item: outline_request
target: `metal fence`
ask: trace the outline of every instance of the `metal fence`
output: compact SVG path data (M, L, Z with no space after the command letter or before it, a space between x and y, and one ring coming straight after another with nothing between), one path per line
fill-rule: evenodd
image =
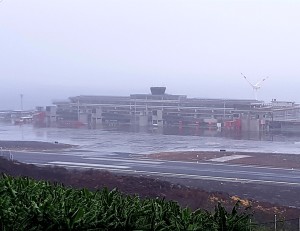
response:
M13 160L13 155L11 151L12 150L3 149L1 146L0 149L0 157L1 157L5 158L9 160Z
M277 219L277 218L276 214L273 221L259 223L253 222L252 223L251 218L247 225L245 225L243 230L252 231L296 231L300 231L300 215L298 218L290 219L281 219L283 218Z

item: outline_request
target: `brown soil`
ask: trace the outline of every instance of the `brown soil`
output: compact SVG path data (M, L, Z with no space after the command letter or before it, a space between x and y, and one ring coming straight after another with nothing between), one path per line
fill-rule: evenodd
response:
M54 150L58 150L70 148L75 147L74 145L58 143L58 142L51 143L47 142L33 141L6 141L0 140L0 150L1 148L4 150L14 150L18 151L22 150L33 151Z
M185 179L170 179L167 180L193 187L199 187L208 191L220 191L225 192L231 195L236 195L242 198L250 198L259 201L264 201L287 206L294 206L300 208L300 187L296 186L277 185L253 183L225 182L216 181ZM225 163L258 166L292 169L300 169L300 155L291 154L267 153L234 152L224 152L196 151L188 151L186 152L169 152L146 155L147 158L174 161L201 162L212 162L214 158L218 158L226 156L237 155L243 155L246 157L238 159L225 161Z
M145 155L148 158L173 161L202 162L204 161L209 162L215 161L213 159L222 157L226 156L241 155L245 157L241 158L227 161L224 163L229 163L249 165L263 166L292 169L300 169L300 155L293 154L275 153L265 153L243 152L232 152L222 151L218 152L206 151L185 151L187 152L181 151L183 152L165 152L154 154Z

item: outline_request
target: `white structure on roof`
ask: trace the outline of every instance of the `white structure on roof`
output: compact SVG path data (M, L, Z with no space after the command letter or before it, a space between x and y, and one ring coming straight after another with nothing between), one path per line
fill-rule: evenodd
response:
M252 84L242 72L241 74L248 83L249 83L253 90L254 94L255 100L257 100L257 93L260 88L261 88L261 84L266 80L270 77L268 77L264 78L255 84Z

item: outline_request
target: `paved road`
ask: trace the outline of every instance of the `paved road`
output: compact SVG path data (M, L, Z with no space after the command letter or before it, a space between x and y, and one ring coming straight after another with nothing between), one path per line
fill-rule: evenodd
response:
M194 163L174 161L165 161L142 158L142 156L129 153L123 153L119 152L111 153L97 153L96 151L80 150L70 150L58 153L52 152L12 152L13 158L19 161L43 166L48 165L62 166L64 167L85 169L90 168L107 170L115 172L134 174L182 178L191 179L204 179L221 181L244 182L250 183L273 184L287 185L300 187L300 170L248 166L237 165L222 163L218 163L204 162Z

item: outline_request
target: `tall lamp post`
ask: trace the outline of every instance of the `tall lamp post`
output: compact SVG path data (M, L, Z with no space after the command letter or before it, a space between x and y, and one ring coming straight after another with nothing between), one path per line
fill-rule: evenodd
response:
M20 94L21 106L21 111L23 111L23 94Z

